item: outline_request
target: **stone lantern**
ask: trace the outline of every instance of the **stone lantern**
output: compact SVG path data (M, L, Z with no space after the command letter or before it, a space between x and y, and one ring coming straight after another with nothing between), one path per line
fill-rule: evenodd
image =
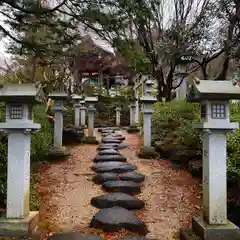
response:
M88 105L88 109L87 107L88 113L88 134L87 141L91 142L95 142L96 141L96 137L94 135L94 115L96 110L95 105L97 103L98 99L97 97L87 97L85 100Z
M136 105L134 100L133 99L130 103L129 107L130 109L130 126L136 126L135 115L136 109Z
M134 133L139 132L139 129L136 123L136 102L135 98L132 98L130 101L130 106L129 104L130 112L130 125L128 129L127 130L128 133Z
M116 126L120 126L121 124L120 125L121 119L121 114L120 116L121 107L116 107Z
M50 150L49 155L52 156L63 156L68 155L68 153L65 148L65 147L62 146L63 125L63 113L66 109L64 106L64 101L66 101L68 97L67 93L63 92L56 92L49 94L49 96L53 101L54 99L54 105L53 109L55 121L54 119L54 139L53 148Z
M80 101L80 106L81 104L80 109L80 125L84 128L86 124L86 113L85 100L81 100L83 101Z
M231 81L196 80L194 82L189 95L188 101L195 102L200 102L201 119L201 123L193 125L194 127L202 131L202 139L203 143L202 147L203 157L203 209L202 216L193 218L192 223L192 228L191 232L205 240L223 240L227 239L235 240L240 239L240 233L238 227L229 221L227 219L227 158L226 143L227 133L239 128L239 123L230 122L230 114L229 99L240 99L240 89L233 85ZM187 235L189 230L181 230L182 239L189 239Z
M152 80L149 79L145 81L144 84L144 91L143 95L148 96L152 95L151 94L151 89L154 83Z
M3 233L20 234L18 233L27 234L34 230L38 224L38 212L30 212L29 209L30 183L30 159L31 151L30 147L31 137L31 133L40 129L40 124L33 122L33 106L44 99L44 95L41 88L37 88L34 84L5 84L0 90L0 101L4 101L6 105L6 121L0 124L0 130L8 134L8 148L7 193L7 204L6 217L0 218L0 229Z
M142 111L143 115L143 126L144 142L143 146L140 150L139 156L145 158L143 157L150 158L156 156L156 153L154 147L151 146L151 127L152 115L153 111L152 106L157 100L155 97L146 95L141 98L140 99L140 103L142 103L143 107Z
M73 94L72 99L74 103L75 112L74 119L74 126L77 128L79 128L80 124L80 109L81 105L80 102L82 98L82 96L75 94Z

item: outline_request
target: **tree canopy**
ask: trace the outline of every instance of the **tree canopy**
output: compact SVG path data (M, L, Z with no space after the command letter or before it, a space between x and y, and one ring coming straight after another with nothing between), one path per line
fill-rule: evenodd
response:
M226 79L231 60L238 61L240 53L239 43L240 25L240 2L236 0L141 0L63 0L54 6L43 0L23 1L3 0L0 4L0 13L6 17L5 23L10 27L9 31L0 26L0 32L11 38L13 42L9 46L9 52L31 58L32 62L36 61L38 65L53 67L58 70L63 68L62 64L69 57L73 57L76 52L74 46L82 34L81 29L94 33L111 44L114 48L137 73L151 74L157 80L158 92L158 99L161 100L164 96L167 100L171 100L171 91L179 86L184 77L199 69L203 80L213 76L209 72L209 64L215 59L221 57L222 61L219 63L218 70L212 78L217 79Z

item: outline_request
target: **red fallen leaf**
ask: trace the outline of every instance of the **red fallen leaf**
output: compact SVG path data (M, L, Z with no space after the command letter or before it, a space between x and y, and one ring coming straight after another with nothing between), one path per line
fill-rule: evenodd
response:
M119 182L120 181L120 177L121 176L117 175L116 178Z
M42 235L41 235L39 240L46 240L46 239L54 234L53 232L48 232L50 233L45 233Z

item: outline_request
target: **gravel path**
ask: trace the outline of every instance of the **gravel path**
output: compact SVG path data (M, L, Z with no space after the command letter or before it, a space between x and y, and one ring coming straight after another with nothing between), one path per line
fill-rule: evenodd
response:
M96 145L78 145L71 149L72 156L66 161L49 165L47 164L41 167L38 190L40 198L40 227L49 232L57 232L73 230L78 230L91 233L98 233L106 239L111 239L116 236L130 234L125 231L110 235L102 233L100 230L90 229L88 226L93 216L98 210L90 205L90 199L103 194L102 188L91 181L93 172L90 168L92 163L92 159L96 154ZM188 226L193 215L199 214L200 207L199 182L191 177L186 171L173 169L169 161L163 160L144 160L136 157L136 152L139 148L140 144L139 138L135 135L124 133L127 142L131 147L120 151L128 158L128 163L133 163L137 165L139 171L147 176L146 180L142 189L142 193L137 196L147 204L145 210L138 210L137 214L147 225L150 232L148 235L151 239L156 239L167 240L178 239L176 234L182 226ZM96 133L99 139L99 134Z
M138 166L138 171L146 175L146 179L142 188L142 193L137 196L144 201L146 205L145 209L137 212L139 217L145 222L150 232L147 236L152 239L157 239L168 240L179 239L179 228L190 226L192 217L200 214L201 197L200 194L200 181L192 177L187 171L173 168L170 161L164 160L148 160L136 158L136 153L139 149L142 142L136 135L131 135L123 132L123 134L126 138L125 142L129 143L130 147L121 151L128 159L128 162Z

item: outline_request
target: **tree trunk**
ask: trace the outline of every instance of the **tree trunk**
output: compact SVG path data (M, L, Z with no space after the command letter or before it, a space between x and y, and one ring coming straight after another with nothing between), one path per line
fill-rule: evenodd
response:
M70 97L72 94L72 80L71 76L68 80L68 96Z
M207 68L207 63L204 63L200 65L202 74L203 76L203 80L207 80L208 79Z
M109 76L106 77L107 85L107 96L111 95L109 94L110 82Z
M168 102L172 100L172 94L171 94L173 86L172 87L173 83L173 74L175 70L175 66L171 65L171 67L168 73L166 80L165 95L165 100Z
M164 95L164 90L163 90L165 86L164 81L162 69L158 69L160 70L153 70L153 74L152 72L153 77L157 80L157 100L161 102L162 102L162 98Z
M104 79L103 74L101 71L98 73L98 82L100 94L102 94L103 82L103 77Z
M30 81L31 83L35 83L35 79L37 66L37 57L35 53L33 53L32 62L31 77Z

